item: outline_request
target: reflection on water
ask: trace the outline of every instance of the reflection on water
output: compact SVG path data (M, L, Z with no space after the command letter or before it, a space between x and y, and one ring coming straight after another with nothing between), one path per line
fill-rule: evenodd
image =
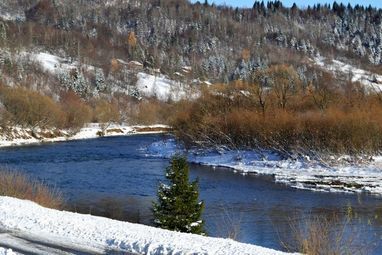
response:
M0 150L0 164L23 171L60 189L66 195L69 208L74 211L89 213L147 224L151 223L151 205L156 196L156 192L159 182L164 180L164 170L168 163L168 160L146 156L142 148L160 139L161 135L145 135L140 136L105 138L92 140L3 149ZM303 222L310 217L336 212L340 215L347 215L350 204L357 221L352 222L362 233L361 239L376 240L380 241L382 236L382 199L364 194L359 195L324 193L298 190L274 183L270 177L236 174L229 170L196 165L191 165L191 178L200 178L200 195L206 206L204 217L208 234L214 236L229 236L241 241L278 249L283 248L279 241L291 237L291 222ZM382 250L382 243L378 242L379 250Z

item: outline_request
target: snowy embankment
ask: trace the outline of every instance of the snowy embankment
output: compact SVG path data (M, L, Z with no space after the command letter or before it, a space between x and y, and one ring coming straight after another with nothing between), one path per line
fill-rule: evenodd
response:
M290 158L286 159L277 153L270 151L260 151L204 150L189 150L187 155L190 162L206 165L225 167L233 169L244 174L257 174L274 176L275 181L279 183L283 183L295 188L321 191L340 192L367 192L378 195L382 195L382 157L375 157L367 163L353 163L349 161L349 157L344 157L333 159L333 164L328 165L316 160L313 160L307 157L295 159ZM154 143L147 148L147 155L168 158L177 153L186 153L184 149L179 147L173 139L163 141Z
M29 240L39 241L58 247L74 249L81 251L85 250L94 254L115 253L150 254L225 254L233 255L237 254L276 255L287 254L282 252L253 245L241 243L229 239L213 238L164 230L147 226L118 221L105 218L62 211L55 210L44 208L30 201L23 200L7 197L0 197L0 230L17 235Z
M0 246L0 255L16 255L16 253L11 250L13 249L9 249L1 248Z
M122 136L138 134L143 134L160 133L169 131L170 127L165 125L135 126L111 124L106 127L102 127L102 125L97 123L86 124L88 125L81 129L77 133L73 134L68 130L56 130L44 129L46 130L37 129L32 132L32 130L27 128L14 127L0 133L0 147L5 147L23 145L45 143L65 141L97 138L101 136L107 137L114 136Z

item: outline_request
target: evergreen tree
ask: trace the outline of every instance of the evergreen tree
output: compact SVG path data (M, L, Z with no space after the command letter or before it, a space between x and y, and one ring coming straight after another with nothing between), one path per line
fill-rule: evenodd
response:
M6 44L7 38L7 31L8 27L6 23L4 22L0 22L0 44L1 42L4 46Z
M96 89L98 92L102 92L106 90L105 77L104 73L102 69L96 69L95 72L95 77Z
M200 234L205 235L204 228L204 223L201 218L201 215L204 208L203 202L197 200L199 196L198 187L198 180L189 183L189 167L184 157L178 156L174 156L171 160L170 166L166 170L166 177L170 185L161 183L158 190L158 203L154 203L153 207L153 211L155 219L154 221L157 226L165 229L189 233Z

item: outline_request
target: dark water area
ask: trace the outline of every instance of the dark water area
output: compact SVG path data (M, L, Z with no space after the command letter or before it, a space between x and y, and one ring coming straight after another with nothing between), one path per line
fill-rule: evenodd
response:
M155 200L158 184L164 180L164 172L169 160L148 156L145 148L153 142L163 139L163 135L139 135L135 136L106 138L0 149L0 165L23 172L59 189L67 199L68 209L75 211L100 215L147 224L151 224L151 203ZM382 254L382 198L365 194L328 193L299 190L275 183L270 176L243 175L224 168L216 168L191 164L191 179L200 178L200 195L206 206L204 216L208 235L226 237L230 235L240 241L277 249L283 248L279 241L292 238L291 225L298 225L307 221L314 215L330 215L336 212L341 220L351 212L357 219L349 224L348 228L353 229L361 243L376 246L373 252L368 250L367 254Z

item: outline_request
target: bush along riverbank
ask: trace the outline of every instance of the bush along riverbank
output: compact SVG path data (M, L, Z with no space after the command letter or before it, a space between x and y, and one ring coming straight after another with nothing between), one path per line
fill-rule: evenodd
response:
M232 149L248 149L273 150L286 157L293 157L300 155L318 159L324 159L329 162L331 157L345 155L366 159L370 156L380 155L382 147L382 106L381 93L368 90L358 84L349 83L347 87L338 87L329 80L320 80L313 84L303 85L294 69L288 66L283 65L272 67L255 73L250 81L239 81L228 84L219 84L211 86L203 91L200 98L194 101L180 102L175 115L171 124L178 138L188 147L196 146L208 148L223 146Z

